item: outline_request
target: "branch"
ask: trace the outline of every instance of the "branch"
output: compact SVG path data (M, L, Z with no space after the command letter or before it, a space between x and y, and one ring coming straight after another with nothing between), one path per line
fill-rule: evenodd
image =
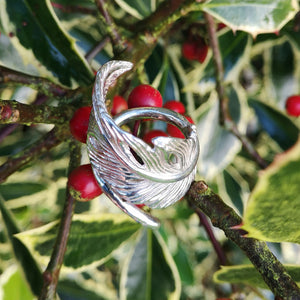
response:
M23 151L9 158L5 163L0 166L0 183L4 182L10 175L17 171L24 166L35 159L42 154L47 153L51 149L58 145L62 142L66 140L66 138L70 136L69 128L67 126L63 127L56 127L49 132L39 140L35 143Z
M187 195L189 203L192 208L202 210L211 220L213 225L223 230L226 236L241 248L261 275L268 286L275 295L284 299L300 299L300 290L299 288L286 271L281 263L276 258L268 248L265 242L256 239L243 237L246 232L232 228L241 224L242 220L231 207L227 206L220 197L211 190L204 181L200 181L193 183Z
M69 189L67 189L65 204L60 224L59 230L54 247L49 263L46 269L43 274L43 285L39 300L51 300L56 299L56 290L59 277L60 270L62 265L66 249L70 231L75 204L76 200L70 195ZM81 147L78 142L72 141L70 144L70 154L69 173L75 168L80 165L81 157Z
M38 90L42 93L48 96L56 96L60 97L65 96L68 90L63 88L44 78L28 75L24 73L18 72L8 68L1 66L0 67L0 83L11 83L25 85L33 88Z
M240 140L243 146L246 150L261 168L266 168L268 164L259 154L255 149L253 145L249 139L245 136L240 133L235 123L232 119L229 112L228 107L228 99L225 93L224 80L224 69L217 36L215 23L213 17L207 13L204 13L205 18L209 36L210 46L212 50L213 54L212 58L214 62L215 66L216 80L216 90L218 94L219 102L219 122L221 126L223 126Z
M73 110L70 106L58 107L54 107L43 104L41 105L33 105L23 104L18 102L14 100L0 100L0 124L8 124L15 123L29 125L38 123L53 124L62 124L69 120L73 114Z

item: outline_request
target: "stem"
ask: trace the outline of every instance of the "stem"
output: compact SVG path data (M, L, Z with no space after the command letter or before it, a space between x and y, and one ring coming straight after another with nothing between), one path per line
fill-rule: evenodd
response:
M65 96L68 90L65 89L44 78L28 75L24 73L18 72L2 66L0 66L0 83L16 83L22 85L28 86L38 90L42 93L48 96L56 96L60 97Z
M66 140L66 138L70 135L69 128L63 127L55 127L38 141L23 151L9 158L5 163L0 166L0 183L4 182L9 176L39 156L44 153L48 153L49 150L58 145L62 142Z
M261 168L266 168L268 164L259 154L254 147L248 138L240 133L235 123L232 119L229 112L228 107L228 99L225 92L224 81L224 71L222 59L217 36L215 23L213 17L207 13L203 13L205 18L209 36L210 46L212 50L213 54L212 58L214 62L215 66L216 80L216 90L218 95L219 101L219 122L221 126L223 126L240 140L243 146L255 161Z
M227 265L227 260L223 250L221 247L220 243L219 243L214 234L211 226L207 219L206 215L199 209L197 208L196 207L195 212L198 216L201 224L204 228L215 250L221 265Z
M77 5L63 5L59 3L52 2L51 5L55 8L59 9L63 12L68 13L78 13L92 15L96 15L96 13L95 9L93 9Z
M86 60L90 63L95 57L104 47L108 42L109 41L109 37L106 37L102 40L93 48L85 55Z
M60 107L54 107L48 106L44 104L38 105L29 105L20 103L14 100L0 100L0 124L8 124L15 123L29 125L38 123L53 124L63 124L72 117L73 111L70 106Z
M59 230L54 247L49 263L46 269L43 274L43 279L44 281L41 293L38 300L49 300L56 299L56 290L59 277L60 270L62 265L66 249L70 231L75 205L75 200L70 194L69 189L67 189L65 204L60 224ZM71 141L70 146L70 153L69 173L76 167L80 165L81 157L81 148L78 142Z
M241 248L261 275L268 286L275 295L284 299L300 299L300 289L291 278L282 265L268 248L265 242L252 238L242 237L246 233L242 230L233 228L233 227L241 224L242 220L231 207L227 206L220 197L211 190L204 181L200 181L193 183L187 195L189 203L192 208L202 210L211 220L213 225L223 230L226 236Z

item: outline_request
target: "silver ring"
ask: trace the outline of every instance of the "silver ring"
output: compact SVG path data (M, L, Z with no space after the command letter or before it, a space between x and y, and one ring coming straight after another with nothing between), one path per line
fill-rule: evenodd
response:
M132 68L132 63L124 61L110 61L101 67L97 74L93 94L93 107L90 118L87 141L88 152L94 174L104 193L122 210L138 222L148 227L155 228L159 227L159 221L135 205L144 204L151 208L164 208L174 203L183 197L187 191L195 176L197 160L199 155L199 144L196 131L196 127L179 114L170 110L162 108L142 108L130 109L125 111L113 119L108 112L105 104L107 91L116 81L119 76ZM144 141L121 129L120 126L132 120L144 118L161 120L175 125L183 132L185 139L169 137L157 137L152 140L154 147L149 146Z

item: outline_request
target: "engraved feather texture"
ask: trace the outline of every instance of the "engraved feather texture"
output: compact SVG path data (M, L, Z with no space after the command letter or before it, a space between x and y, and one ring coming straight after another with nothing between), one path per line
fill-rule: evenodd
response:
M144 204L152 208L161 208L169 206L184 196L195 176L197 159L199 155L199 144L195 126L191 124L182 116L169 110L158 108L145 108L129 110L114 119L109 115L105 104L107 91L116 81L119 76L132 68L132 63L123 61L111 61L101 67L97 74L93 94L93 107L90 118L87 142L88 152L95 176L104 191L116 205L139 222L150 227L156 227L154 219L135 206L135 204ZM179 127L185 135L185 139L166 137L158 137L153 140L154 147L150 146L140 139L118 127L133 117L161 119Z

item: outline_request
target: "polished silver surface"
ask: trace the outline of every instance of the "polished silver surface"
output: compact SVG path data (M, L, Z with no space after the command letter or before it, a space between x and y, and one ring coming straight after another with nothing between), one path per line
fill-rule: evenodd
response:
M88 152L94 173L97 180L104 192L116 205L133 218L144 225L154 228L159 227L159 221L136 206L138 204L144 204L152 208L164 208L176 202L184 196L195 176L197 159L199 155L199 144L195 126L191 124L181 115L168 109L158 108L142 108L130 109L125 111L113 119L108 112L105 104L108 88L114 84L119 76L132 68L132 63L124 61L111 61L101 67L97 74L93 94L93 107L90 118L87 141ZM185 134L185 139L166 137L157 137L152 140L154 147L150 146L142 140L121 129L120 126L130 121L144 118L161 120L177 126Z

